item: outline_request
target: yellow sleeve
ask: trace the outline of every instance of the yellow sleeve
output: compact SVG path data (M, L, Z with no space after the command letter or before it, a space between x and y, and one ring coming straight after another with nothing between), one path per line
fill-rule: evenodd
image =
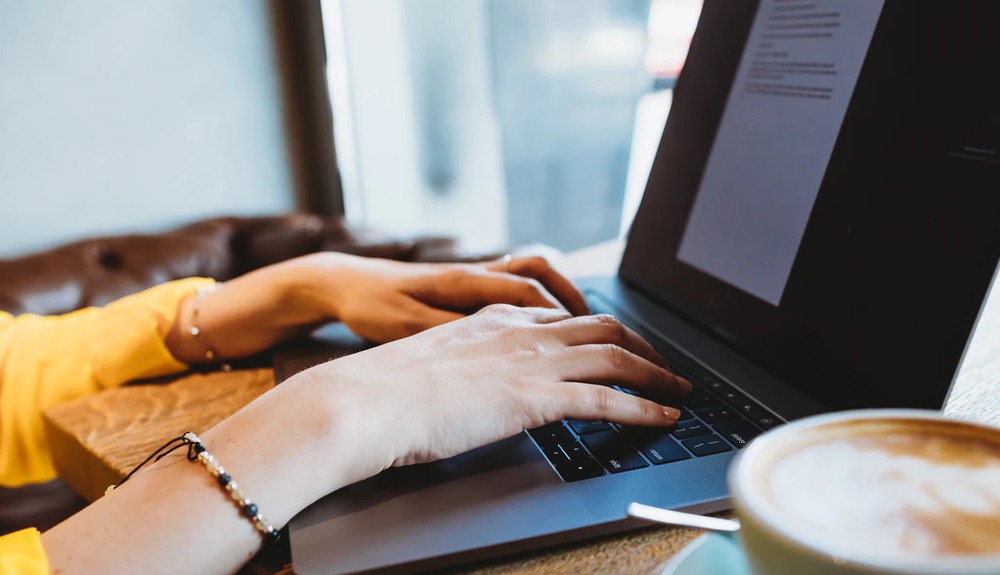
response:
M0 575L49 575L49 563L41 543L40 533L37 529L29 528L6 535L0 537Z
M180 301L202 286L214 283L210 279L192 278L167 283L119 300L102 308L89 308L58 316L39 316L27 314L16 317L0 312L0 486L11 487L53 479L55 474L43 428L41 413L47 407L137 379L183 371L187 366L177 361L168 351L164 339L172 327Z

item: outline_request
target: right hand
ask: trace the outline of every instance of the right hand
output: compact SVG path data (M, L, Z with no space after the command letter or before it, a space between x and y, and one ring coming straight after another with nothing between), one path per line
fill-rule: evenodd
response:
M492 306L473 316L433 328L423 333L306 370L261 396L201 436L210 450L276 525L281 526L313 501L339 488L375 474L392 465L403 465L445 458L543 424L565 418L610 420L634 425L667 426L677 422L678 411L600 384L620 384L664 398L684 396L691 384L664 369L651 346L608 315L572 317L564 310ZM53 569L60 572L233 573L259 548L261 537L218 488L213 477L178 453L157 462L120 487L42 536Z
M340 479L350 483L375 474L388 467L436 461L560 419L607 420L633 425L670 426L677 422L679 410L607 387L616 383L675 403L690 392L691 384L664 368L656 351L643 339L609 315L574 317L562 310L501 306L491 306L470 317L434 328L420 334L312 368L301 374L315 384L350 431L348 441L326 447L336 457Z

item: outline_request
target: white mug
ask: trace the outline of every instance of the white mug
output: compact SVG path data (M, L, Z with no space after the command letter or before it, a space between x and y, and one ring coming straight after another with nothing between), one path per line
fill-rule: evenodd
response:
M809 417L780 427L757 438L738 455L729 472L728 479L734 507L741 523L740 535L753 575L873 575L1000 575L1000 551L986 554L914 554L899 550L892 552L878 552L871 549L858 549L834 537L824 537L819 528L802 529L802 521L808 522L808 517L796 517L783 510L765 495L765 479L773 479L774 463L785 453L798 452L803 443L830 437L839 432L856 439L873 425L910 422L931 433L950 433L956 429L963 439L966 434L1000 446L1000 429L947 419L935 411L888 409L850 411ZM832 458L816 462L816 473L835 473L838 460ZM824 507L821 498L816 504L816 510ZM820 488L814 497L823 498L824 494ZM864 497L866 493L857 493L856 497ZM1000 531L995 536L1000 543ZM991 465L987 472L994 473Z

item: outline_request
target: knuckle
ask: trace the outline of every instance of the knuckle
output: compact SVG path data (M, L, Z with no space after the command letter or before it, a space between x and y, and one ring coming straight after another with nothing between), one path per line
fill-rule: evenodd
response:
M593 316L595 321L602 326L610 341L614 343L619 343L625 341L626 330L625 326L614 316L607 314L600 314Z
M529 341L522 346L519 354L521 358L528 361L544 357L547 355L548 349L546 345L540 341Z
M477 331L486 334L495 334L503 332L507 332L518 323L515 315L518 308L505 304L492 304L481 309L472 316L476 320Z
M527 257L524 263L533 270L542 270L551 266L548 261L545 257L538 255Z
M481 309L477 314L489 317L511 317L517 312L518 308L508 304L491 304Z
M600 414L605 414L611 412L614 407L616 400L615 394L610 388L602 386L596 386L592 392L592 398L596 411Z
M552 322L562 321L573 318L573 314L567 311L567 310L555 308L548 308L544 313L547 317L544 319L551 319Z
M603 347L607 363L614 369L620 371L624 370L630 367L632 363L631 359L627 351L623 348L614 344L604 344Z

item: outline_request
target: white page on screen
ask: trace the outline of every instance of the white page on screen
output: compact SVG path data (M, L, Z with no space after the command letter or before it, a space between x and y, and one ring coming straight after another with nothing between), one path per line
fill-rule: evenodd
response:
M885 0L761 0L677 255L678 259L774 305L779 304Z

